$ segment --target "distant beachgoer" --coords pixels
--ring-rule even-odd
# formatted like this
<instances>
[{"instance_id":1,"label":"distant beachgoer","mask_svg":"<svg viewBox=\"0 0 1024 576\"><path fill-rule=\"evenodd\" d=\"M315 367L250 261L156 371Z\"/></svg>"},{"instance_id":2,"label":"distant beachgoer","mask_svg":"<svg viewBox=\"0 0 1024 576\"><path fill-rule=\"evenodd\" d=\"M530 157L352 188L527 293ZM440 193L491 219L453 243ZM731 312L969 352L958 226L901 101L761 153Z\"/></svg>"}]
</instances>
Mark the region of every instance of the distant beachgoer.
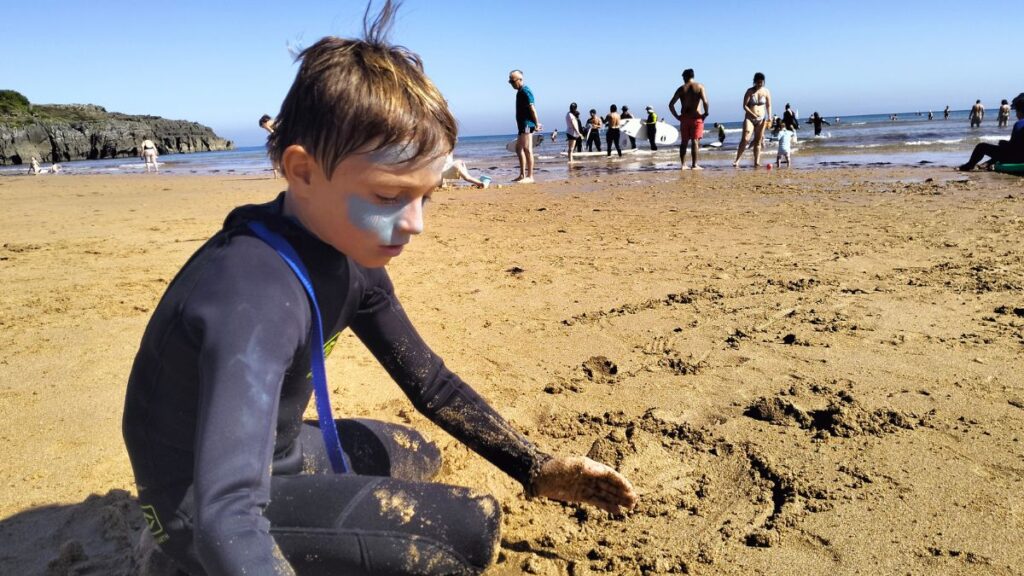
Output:
<instances>
[{"instance_id":1,"label":"distant beachgoer","mask_svg":"<svg viewBox=\"0 0 1024 576\"><path fill-rule=\"evenodd\" d=\"M786 102L784 112L782 118L783 128L788 121L794 131L799 130L799 122L796 114L791 108L790 104Z\"/></svg>"},{"instance_id":2,"label":"distant beachgoer","mask_svg":"<svg viewBox=\"0 0 1024 576\"><path fill-rule=\"evenodd\" d=\"M575 117L577 123L581 130L581 135L584 124L581 118L581 112L577 109L572 111L572 113ZM585 138L581 137L576 140L575 147L575 152L579 153L583 151L583 144Z\"/></svg>"},{"instance_id":3,"label":"distant beachgoer","mask_svg":"<svg viewBox=\"0 0 1024 576\"><path fill-rule=\"evenodd\" d=\"M997 121L997 127L1003 128L1007 126L1010 114L1010 106L1007 100L1003 99L1001 102L1001 105L998 112Z\"/></svg>"},{"instance_id":4,"label":"distant beachgoer","mask_svg":"<svg viewBox=\"0 0 1024 576\"><path fill-rule=\"evenodd\" d=\"M566 132L568 163L573 162L573 154L577 146L582 140L582 133L578 116L578 106L576 102L572 102L565 117L566 125Z\"/></svg>"},{"instance_id":5,"label":"distant beachgoer","mask_svg":"<svg viewBox=\"0 0 1024 576\"><path fill-rule=\"evenodd\" d=\"M784 122L782 128L779 134L778 145L778 150L776 162L776 167L780 169L782 160L784 159L788 168L792 168L792 148L795 136L795 126L790 122Z\"/></svg>"},{"instance_id":6,"label":"distant beachgoer","mask_svg":"<svg viewBox=\"0 0 1024 576\"><path fill-rule=\"evenodd\" d=\"M807 120L813 125L814 131L814 136L820 136L822 129L822 125L832 125L822 118L816 110Z\"/></svg>"},{"instance_id":7,"label":"distant beachgoer","mask_svg":"<svg viewBox=\"0 0 1024 576\"><path fill-rule=\"evenodd\" d=\"M558 134L558 132L557 128L553 129L550 138L552 143L556 142Z\"/></svg>"},{"instance_id":8,"label":"distant beachgoer","mask_svg":"<svg viewBox=\"0 0 1024 576\"><path fill-rule=\"evenodd\" d=\"M944 114L944 120L948 119L950 115L950 109L948 105L947 105L944 110L943 116Z\"/></svg>"},{"instance_id":9,"label":"distant beachgoer","mask_svg":"<svg viewBox=\"0 0 1024 576\"><path fill-rule=\"evenodd\" d=\"M156 145L149 139L145 139L141 145L142 152L141 157L145 162L146 170L147 174L151 171L151 167L158 174L159 170L157 159L158 159L158 153Z\"/></svg>"},{"instance_id":10,"label":"distant beachgoer","mask_svg":"<svg viewBox=\"0 0 1024 576\"><path fill-rule=\"evenodd\" d=\"M726 131L724 125L716 122L713 126L717 129L718 142L724 145L726 137Z\"/></svg>"},{"instance_id":11,"label":"distant beachgoer","mask_svg":"<svg viewBox=\"0 0 1024 576\"><path fill-rule=\"evenodd\" d=\"M627 105L623 105L622 109L621 118L623 120L632 119L635 117L629 112L629 108ZM637 148L636 144L636 140L635 136L627 136L630 142L631 148L635 150Z\"/></svg>"},{"instance_id":12,"label":"distant beachgoer","mask_svg":"<svg viewBox=\"0 0 1024 576\"><path fill-rule=\"evenodd\" d=\"M758 71L753 77L753 86L747 89L743 97L743 107L745 114L741 139L733 166L739 166L739 161L749 142L753 142L754 168L759 166L761 147L768 119L771 115L771 93L765 86L765 75Z\"/></svg>"},{"instance_id":13,"label":"distant beachgoer","mask_svg":"<svg viewBox=\"0 0 1024 576\"><path fill-rule=\"evenodd\" d=\"M683 84L678 87L669 103L669 111L680 123L681 140L679 153L680 157L681 169L686 169L685 158L688 145L692 140L692 161L689 169L696 170L704 169L698 164L698 152L704 129L704 121L710 112L704 86L694 80L695 73L693 69L687 69L682 72ZM680 112L676 113L675 106L676 102L680 102Z\"/></svg>"},{"instance_id":14,"label":"distant beachgoer","mask_svg":"<svg viewBox=\"0 0 1024 576\"><path fill-rule=\"evenodd\" d=\"M837 124L837 125L841 123L841 121L840 117L836 116L834 120L835 124Z\"/></svg>"},{"instance_id":15,"label":"distant beachgoer","mask_svg":"<svg viewBox=\"0 0 1024 576\"><path fill-rule=\"evenodd\" d=\"M775 115L772 121L771 140L777 140L779 135L783 128L783 123L781 118Z\"/></svg>"},{"instance_id":16,"label":"distant beachgoer","mask_svg":"<svg viewBox=\"0 0 1024 576\"><path fill-rule=\"evenodd\" d=\"M658 117L652 106L647 106L646 111L648 115L644 123L647 127L647 136L650 144L650 148L653 152L657 150L656 137L656 126Z\"/></svg>"},{"instance_id":17,"label":"distant beachgoer","mask_svg":"<svg viewBox=\"0 0 1024 576\"><path fill-rule=\"evenodd\" d=\"M587 152L592 152L595 145L599 153L601 150L600 129L603 125L600 117L598 117L596 109L591 109L589 112L590 116L587 122L587 140L586 142Z\"/></svg>"},{"instance_id":18,"label":"distant beachgoer","mask_svg":"<svg viewBox=\"0 0 1024 576\"><path fill-rule=\"evenodd\" d=\"M610 107L609 112L602 121L607 125L606 138L607 156L611 156L612 149L613 145L617 151L619 157L623 156L620 146L620 140L621 134L620 130L621 118L617 110L617 106L613 103Z\"/></svg>"},{"instance_id":19,"label":"distant beachgoer","mask_svg":"<svg viewBox=\"0 0 1024 576\"><path fill-rule=\"evenodd\" d=\"M932 111L930 109L928 112L928 120L930 121L934 119L934 115Z\"/></svg>"},{"instance_id":20,"label":"distant beachgoer","mask_svg":"<svg viewBox=\"0 0 1024 576\"><path fill-rule=\"evenodd\" d=\"M442 184L446 186L448 181L463 180L472 184L478 188L487 188L491 180L488 176L478 179L470 175L464 161L454 159L453 153L449 153L446 157L442 173Z\"/></svg>"},{"instance_id":21,"label":"distant beachgoer","mask_svg":"<svg viewBox=\"0 0 1024 576\"><path fill-rule=\"evenodd\" d=\"M517 91L516 98L516 112L517 134L516 152L520 163L520 174L512 182L527 183L533 183L534 162L533 149L533 132L541 130L542 126L537 115L534 96L529 87L525 85L522 71L517 69L510 72L508 82Z\"/></svg>"},{"instance_id":22,"label":"distant beachgoer","mask_svg":"<svg viewBox=\"0 0 1024 576\"><path fill-rule=\"evenodd\" d=\"M268 138L274 134L274 122L270 115L264 114L259 120L258 125L268 132ZM272 171L275 179L279 178L279 169L277 165L272 162Z\"/></svg>"},{"instance_id":23,"label":"distant beachgoer","mask_svg":"<svg viewBox=\"0 0 1024 576\"><path fill-rule=\"evenodd\" d=\"M971 128L980 126L985 114L985 109L979 98L972 107L969 116L970 124Z\"/></svg>"},{"instance_id":24,"label":"distant beachgoer","mask_svg":"<svg viewBox=\"0 0 1024 576\"><path fill-rule=\"evenodd\" d=\"M57 174L61 172L62 168L60 164L56 163L54 163L50 168L50 173L53 174Z\"/></svg>"},{"instance_id":25,"label":"distant beachgoer","mask_svg":"<svg viewBox=\"0 0 1024 576\"><path fill-rule=\"evenodd\" d=\"M28 173L32 175L37 175L41 173L38 159L34 156L31 157L30 167Z\"/></svg>"},{"instance_id":26,"label":"distant beachgoer","mask_svg":"<svg viewBox=\"0 0 1024 576\"><path fill-rule=\"evenodd\" d=\"M997 145L983 142L976 145L968 162L959 167L959 171L971 171L986 156L990 157L989 167L995 162L1010 163L1024 163L1024 92L1013 99L1012 106L1016 113L1017 120L1012 129L1010 140L1000 140Z\"/></svg>"}]
</instances>

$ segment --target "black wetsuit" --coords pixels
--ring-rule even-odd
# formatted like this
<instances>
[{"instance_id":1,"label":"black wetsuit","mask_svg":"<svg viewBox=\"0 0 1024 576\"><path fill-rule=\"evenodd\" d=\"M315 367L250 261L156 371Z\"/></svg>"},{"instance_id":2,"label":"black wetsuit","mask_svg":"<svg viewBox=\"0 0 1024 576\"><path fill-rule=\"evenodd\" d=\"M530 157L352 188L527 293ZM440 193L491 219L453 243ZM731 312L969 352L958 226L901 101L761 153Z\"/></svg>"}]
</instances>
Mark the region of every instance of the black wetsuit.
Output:
<instances>
[{"instance_id":1,"label":"black wetsuit","mask_svg":"<svg viewBox=\"0 0 1024 576\"><path fill-rule=\"evenodd\" d=\"M1018 120L1013 127L1010 140L1001 140L994 144L983 142L976 145L968 162L960 167L961 170L971 170L986 156L990 157L993 162L1012 163L1024 163L1024 120Z\"/></svg>"},{"instance_id":2,"label":"black wetsuit","mask_svg":"<svg viewBox=\"0 0 1024 576\"><path fill-rule=\"evenodd\" d=\"M251 232L245 222L256 219L288 239L310 272L328 341L348 327L364 342L421 413L526 486L546 457L509 426L489 405L447 368L419 337L400 305L385 269L363 268L282 215L284 194L269 204L240 207L229 215L223 228L193 255L169 286L144 333L129 380L122 428L145 516L160 547L191 574L306 574L479 573L493 560L500 528L500 509L495 499L463 488L427 483L441 467L438 449L412 429L365 420L339 420L342 445L354 468L353 474L331 474L319 430L302 419L312 391L309 375L311 307L297 278L275 251Z\"/></svg>"}]
</instances>

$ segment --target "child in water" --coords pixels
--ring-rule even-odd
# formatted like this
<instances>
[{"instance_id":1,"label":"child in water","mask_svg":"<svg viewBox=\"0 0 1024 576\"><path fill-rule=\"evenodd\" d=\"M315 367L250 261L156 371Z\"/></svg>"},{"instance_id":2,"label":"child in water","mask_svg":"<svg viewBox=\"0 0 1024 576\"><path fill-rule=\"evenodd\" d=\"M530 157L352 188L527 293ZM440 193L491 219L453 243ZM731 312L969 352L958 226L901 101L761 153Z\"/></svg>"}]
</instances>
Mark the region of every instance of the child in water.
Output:
<instances>
[{"instance_id":1,"label":"child in water","mask_svg":"<svg viewBox=\"0 0 1024 576\"><path fill-rule=\"evenodd\" d=\"M423 227L424 203L441 181L442 167L456 140L456 122L416 55L384 40L396 7L388 0L361 40L325 37L300 53L301 65L268 139L269 154L287 181L287 189L268 203L235 208L217 233L189 259L168 287L146 329L129 378L123 420L123 434L137 483L139 501L154 541L187 575L390 574L479 574L492 563L500 540L501 506L494 498L470 489L431 482L442 466L438 446L410 427L366 419L333 419L325 395L322 360L340 332L349 327L366 345L422 414L519 482L528 496L591 504L614 514L634 507L637 498L629 482L613 469L584 457L552 456L530 442L442 362L419 336L399 302L385 267ZM303 422L303 414L315 389L320 423Z\"/></svg>"}]
</instances>

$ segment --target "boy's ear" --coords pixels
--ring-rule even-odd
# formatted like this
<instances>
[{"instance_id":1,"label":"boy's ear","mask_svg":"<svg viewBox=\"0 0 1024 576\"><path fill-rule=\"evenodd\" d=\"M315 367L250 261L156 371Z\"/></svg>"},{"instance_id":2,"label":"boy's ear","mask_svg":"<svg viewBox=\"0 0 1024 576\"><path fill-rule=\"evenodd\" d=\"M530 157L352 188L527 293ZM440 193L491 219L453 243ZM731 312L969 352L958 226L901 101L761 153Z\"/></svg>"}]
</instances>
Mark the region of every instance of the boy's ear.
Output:
<instances>
[{"instance_id":1,"label":"boy's ear","mask_svg":"<svg viewBox=\"0 0 1024 576\"><path fill-rule=\"evenodd\" d=\"M287 147L282 156L281 163L284 174L289 183L289 190L301 193L312 183L313 172L316 168L316 161L302 146L293 144Z\"/></svg>"}]
</instances>

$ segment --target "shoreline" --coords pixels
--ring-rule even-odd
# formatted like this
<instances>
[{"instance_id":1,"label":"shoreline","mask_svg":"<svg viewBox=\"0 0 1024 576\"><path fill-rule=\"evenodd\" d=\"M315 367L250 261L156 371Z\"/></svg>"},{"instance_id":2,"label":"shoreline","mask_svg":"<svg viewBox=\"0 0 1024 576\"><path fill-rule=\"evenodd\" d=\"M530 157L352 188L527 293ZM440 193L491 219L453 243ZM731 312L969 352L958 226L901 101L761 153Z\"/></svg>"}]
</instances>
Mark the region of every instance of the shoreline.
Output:
<instances>
[{"instance_id":1,"label":"shoreline","mask_svg":"<svg viewBox=\"0 0 1024 576\"><path fill-rule=\"evenodd\" d=\"M1024 385L1015 373L1024 359L1024 179L989 173L960 173L935 166L812 170L669 170L592 174L528 185L441 189L426 210L426 229L389 268L402 302L425 339L455 371L543 449L588 455L620 468L639 488L638 510L619 520L589 509L523 498L519 486L418 415L379 365L350 333L344 333L327 364L337 415L408 422L438 441L446 460L440 481L492 492L504 505L503 547L491 574L755 573L921 573L1018 574L1024 561L1016 512L1024 503ZM5 463L0 475L0 572L39 574L71 539L110 575L132 557L124 546L142 530L127 501L135 489L120 435L120 414L128 371L149 315L176 271L235 205L271 200L285 184L268 177L141 175L0 178L0 281L9 288L0 297L0 427ZM115 519L117 539L84 527Z\"/></svg>"}]
</instances>

